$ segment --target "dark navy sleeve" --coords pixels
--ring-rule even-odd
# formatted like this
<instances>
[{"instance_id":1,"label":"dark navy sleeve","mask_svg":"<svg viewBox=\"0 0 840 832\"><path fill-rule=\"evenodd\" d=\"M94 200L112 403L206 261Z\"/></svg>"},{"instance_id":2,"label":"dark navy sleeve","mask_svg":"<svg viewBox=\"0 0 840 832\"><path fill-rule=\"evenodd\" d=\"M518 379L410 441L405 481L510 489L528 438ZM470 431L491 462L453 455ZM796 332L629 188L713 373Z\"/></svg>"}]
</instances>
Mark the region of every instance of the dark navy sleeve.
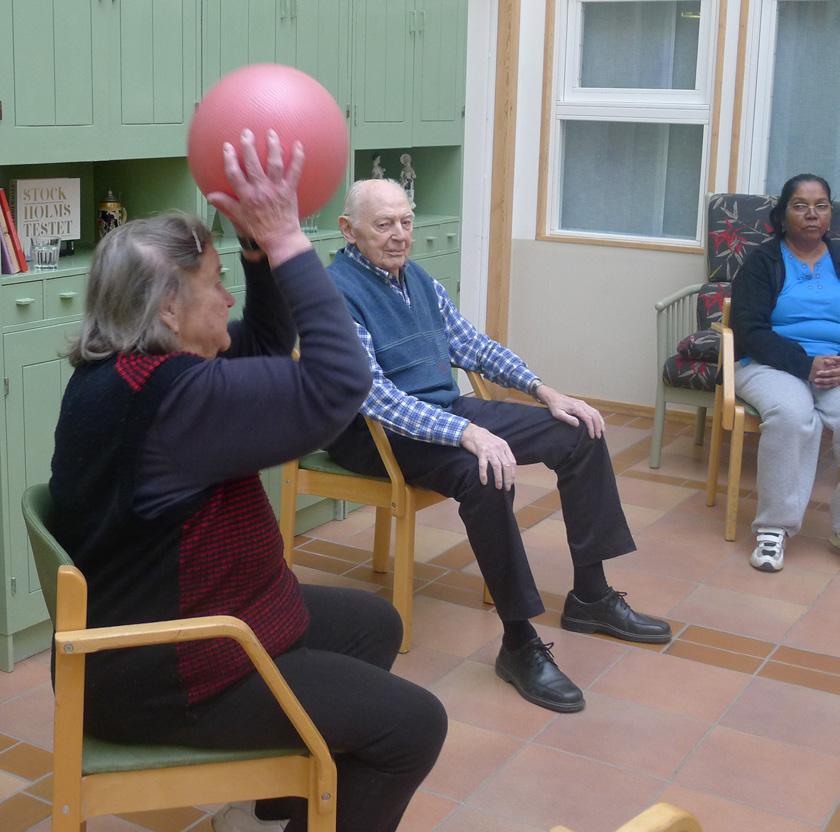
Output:
<instances>
[{"instance_id":1,"label":"dark navy sleeve","mask_svg":"<svg viewBox=\"0 0 840 832\"><path fill-rule=\"evenodd\" d=\"M135 508L150 517L222 480L249 474L293 458L329 443L352 421L367 394L371 381L366 358L342 298L313 251L308 251L281 265L271 273L280 294L287 299L289 312L299 334L301 357L296 363L287 355L260 354L230 357L231 349L225 356L199 363L181 374L166 395L147 438L140 469ZM265 293L277 303L280 295Z\"/></svg>"},{"instance_id":2,"label":"dark navy sleeve","mask_svg":"<svg viewBox=\"0 0 840 832\"><path fill-rule=\"evenodd\" d=\"M233 322L228 327L232 345L223 356L227 357L238 357L248 355L289 355L295 343L297 331L288 300L279 281L273 277L266 257L254 262L242 258L241 259L245 275L246 293L242 320Z\"/></svg>"}]
</instances>

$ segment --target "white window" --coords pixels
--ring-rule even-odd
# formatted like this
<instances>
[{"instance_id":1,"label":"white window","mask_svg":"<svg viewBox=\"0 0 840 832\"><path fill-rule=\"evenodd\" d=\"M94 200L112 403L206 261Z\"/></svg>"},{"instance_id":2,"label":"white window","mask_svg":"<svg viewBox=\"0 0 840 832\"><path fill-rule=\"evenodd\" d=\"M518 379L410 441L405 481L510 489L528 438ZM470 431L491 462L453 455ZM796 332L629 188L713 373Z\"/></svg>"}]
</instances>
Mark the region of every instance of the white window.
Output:
<instances>
[{"instance_id":1,"label":"white window","mask_svg":"<svg viewBox=\"0 0 840 832\"><path fill-rule=\"evenodd\" d=\"M692 246L698 244L702 222L701 207L705 190L711 101L711 58L716 9L715 0L557 0L554 25L553 82L550 100L550 132L544 231L549 235L635 240Z\"/></svg>"},{"instance_id":2,"label":"white window","mask_svg":"<svg viewBox=\"0 0 840 832\"><path fill-rule=\"evenodd\" d=\"M738 182L740 189L756 193L778 194L785 180L803 171L820 175L840 191L840 85L837 81L840 70L840 4L834 0L761 0L755 4L746 58L744 129L745 142Z\"/></svg>"}]
</instances>

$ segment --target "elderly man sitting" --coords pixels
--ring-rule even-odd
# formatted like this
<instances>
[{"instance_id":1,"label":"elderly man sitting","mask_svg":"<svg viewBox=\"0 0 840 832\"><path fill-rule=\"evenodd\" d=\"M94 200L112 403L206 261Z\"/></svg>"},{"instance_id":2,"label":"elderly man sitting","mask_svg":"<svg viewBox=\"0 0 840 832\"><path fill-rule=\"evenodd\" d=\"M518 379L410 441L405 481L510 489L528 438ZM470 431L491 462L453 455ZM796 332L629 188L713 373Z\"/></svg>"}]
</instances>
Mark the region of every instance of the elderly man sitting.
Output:
<instances>
[{"instance_id":1,"label":"elderly man sitting","mask_svg":"<svg viewBox=\"0 0 840 832\"><path fill-rule=\"evenodd\" d=\"M583 693L560 671L529 620L545 610L528 564L513 508L516 465L541 462L555 470L574 568L574 586L567 596L561 623L564 629L587 633L600 632L636 642L667 642L671 637L668 623L635 612L606 581L602 560L636 550L622 510L598 411L545 385L518 356L476 330L458 311L442 286L408 256L412 241L413 213L402 188L389 180L356 181L348 193L339 225L347 243L328 270L343 293L368 356L374 383L361 412L383 423L407 482L454 497L467 534L505 630L495 672L530 702L563 713L584 708ZM361 416L328 449L338 463L360 474L385 475L383 466ZM527 392L545 404L546 408L461 397L450 366L479 371L494 383Z\"/></svg>"}]
</instances>

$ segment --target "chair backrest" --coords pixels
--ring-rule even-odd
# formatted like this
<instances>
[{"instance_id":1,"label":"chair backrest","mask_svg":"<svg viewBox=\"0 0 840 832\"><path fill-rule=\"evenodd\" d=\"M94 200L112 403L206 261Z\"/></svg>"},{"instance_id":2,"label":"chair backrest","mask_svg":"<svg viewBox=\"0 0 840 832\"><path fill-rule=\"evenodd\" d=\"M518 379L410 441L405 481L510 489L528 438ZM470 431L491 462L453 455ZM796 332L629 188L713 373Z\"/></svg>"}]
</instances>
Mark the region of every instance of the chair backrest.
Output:
<instances>
[{"instance_id":1,"label":"chair backrest","mask_svg":"<svg viewBox=\"0 0 840 832\"><path fill-rule=\"evenodd\" d=\"M770 222L770 213L777 202L777 196L733 193L720 193L710 195L708 203L707 244L707 280L711 282L731 282L736 276L742 264L752 249L770 239L773 234ZM832 238L840 238L840 204L834 202L832 222L828 235Z\"/></svg>"},{"instance_id":2,"label":"chair backrest","mask_svg":"<svg viewBox=\"0 0 840 832\"><path fill-rule=\"evenodd\" d=\"M50 529L54 527L54 505L47 484L38 484L30 487L25 491L22 500L22 510L34 556L35 563L44 598L53 626L56 626L56 603L58 570L61 565L73 565L73 561L51 533Z\"/></svg>"}]
</instances>

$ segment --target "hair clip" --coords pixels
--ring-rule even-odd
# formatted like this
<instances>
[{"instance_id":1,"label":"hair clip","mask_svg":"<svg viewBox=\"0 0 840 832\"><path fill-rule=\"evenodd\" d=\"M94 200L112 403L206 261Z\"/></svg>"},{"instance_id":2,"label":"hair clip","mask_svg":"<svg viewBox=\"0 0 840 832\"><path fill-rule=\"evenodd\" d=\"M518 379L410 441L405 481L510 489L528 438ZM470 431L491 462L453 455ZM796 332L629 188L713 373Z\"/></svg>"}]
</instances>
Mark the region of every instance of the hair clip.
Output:
<instances>
[{"instance_id":1,"label":"hair clip","mask_svg":"<svg viewBox=\"0 0 840 832\"><path fill-rule=\"evenodd\" d=\"M192 232L198 253L202 255L203 251L199 238L195 229L193 229Z\"/></svg>"}]
</instances>

